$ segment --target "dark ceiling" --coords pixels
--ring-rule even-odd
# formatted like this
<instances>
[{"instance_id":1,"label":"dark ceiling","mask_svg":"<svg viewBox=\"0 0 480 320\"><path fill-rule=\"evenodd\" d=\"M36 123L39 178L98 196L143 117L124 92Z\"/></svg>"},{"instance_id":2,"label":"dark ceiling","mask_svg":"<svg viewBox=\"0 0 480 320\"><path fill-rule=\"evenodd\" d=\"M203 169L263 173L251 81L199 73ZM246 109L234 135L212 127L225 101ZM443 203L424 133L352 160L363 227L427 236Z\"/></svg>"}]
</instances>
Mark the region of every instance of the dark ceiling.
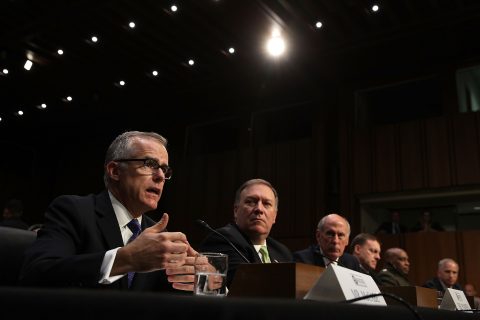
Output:
<instances>
[{"instance_id":1,"label":"dark ceiling","mask_svg":"<svg viewBox=\"0 0 480 320\"><path fill-rule=\"evenodd\" d=\"M378 0L380 10L375 13L370 10L375 1L363 0L181 0L177 1L131 0L102 1L86 0L71 1L59 0L28 1L24 0L5 0L0 2L0 69L9 68L9 74L0 76L0 131L2 135L48 127L73 128L111 125L130 126L143 122L160 125L170 124L184 127L188 124L275 104L314 98L321 90L350 78L361 78L365 72L382 76L409 66L411 60L419 64L435 59L437 53L444 57L436 62L443 63L445 57L478 56L479 50L480 0ZM264 53L264 42L274 25L280 27L290 47L284 58L270 59ZM34 66L31 71L24 71L23 66L28 53L33 55ZM93 35L98 36L100 42L93 44L87 40ZM21 119L13 114L20 108L26 113ZM126 86L120 88L114 84L120 80L126 81ZM169 8L174 3L180 8L174 14ZM61 100L68 95L73 97L71 104ZM231 45L237 50L233 55L226 52ZM48 104L45 111L35 107L42 103ZM317 30L314 25L319 19L324 26ZM192 68L186 62L191 58L196 61ZM134 29L127 28L130 21L137 23ZM158 78L150 75L152 69L159 72ZM448 44L449 48L433 46L438 43ZM65 50L62 57L56 53L58 48Z\"/></svg>"}]
</instances>

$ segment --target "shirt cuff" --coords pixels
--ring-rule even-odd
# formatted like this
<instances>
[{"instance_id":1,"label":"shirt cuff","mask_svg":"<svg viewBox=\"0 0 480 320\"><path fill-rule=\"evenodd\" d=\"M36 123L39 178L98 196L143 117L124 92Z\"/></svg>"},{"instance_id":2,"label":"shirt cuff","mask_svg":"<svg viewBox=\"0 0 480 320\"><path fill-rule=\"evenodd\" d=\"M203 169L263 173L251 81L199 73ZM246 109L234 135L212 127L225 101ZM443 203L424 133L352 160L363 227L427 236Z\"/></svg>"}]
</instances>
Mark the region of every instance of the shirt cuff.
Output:
<instances>
[{"instance_id":1,"label":"shirt cuff","mask_svg":"<svg viewBox=\"0 0 480 320\"><path fill-rule=\"evenodd\" d=\"M121 247L117 247L106 252L103 260L102 263L100 272L101 276L100 281L99 279L99 284L110 284L125 276L125 274L113 276L111 278L110 274L116 257L117 250Z\"/></svg>"}]
</instances>

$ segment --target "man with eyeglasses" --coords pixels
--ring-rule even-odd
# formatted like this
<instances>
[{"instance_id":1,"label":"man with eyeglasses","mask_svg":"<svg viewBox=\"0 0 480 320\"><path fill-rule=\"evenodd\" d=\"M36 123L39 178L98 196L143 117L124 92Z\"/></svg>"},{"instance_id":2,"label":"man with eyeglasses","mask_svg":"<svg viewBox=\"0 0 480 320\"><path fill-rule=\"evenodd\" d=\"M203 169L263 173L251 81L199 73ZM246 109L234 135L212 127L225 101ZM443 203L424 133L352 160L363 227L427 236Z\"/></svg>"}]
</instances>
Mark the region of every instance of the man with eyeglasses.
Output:
<instances>
[{"instance_id":1,"label":"man with eyeglasses","mask_svg":"<svg viewBox=\"0 0 480 320\"><path fill-rule=\"evenodd\" d=\"M335 213L331 213L323 217L318 223L315 236L318 243L302 250L294 252L294 257L297 262L316 265L323 267L327 267L332 264L334 264L361 272L358 260L350 254L344 252L349 242L350 230L350 226L347 220L343 217Z\"/></svg>"},{"instance_id":2,"label":"man with eyeglasses","mask_svg":"<svg viewBox=\"0 0 480 320\"><path fill-rule=\"evenodd\" d=\"M166 231L169 217L166 212L158 223L144 214L156 209L162 193L165 182L172 177L172 171L168 164L167 140L158 133L131 131L119 135L111 144L106 153L104 168L104 182L107 189L97 195L79 196L64 195L57 198L52 202L46 212L44 225L38 233L37 240L27 251L19 282L24 285L39 286L101 288L142 291L146 290L153 291L193 290L194 272L193 264L196 251L192 249L183 233Z\"/></svg>"}]
</instances>

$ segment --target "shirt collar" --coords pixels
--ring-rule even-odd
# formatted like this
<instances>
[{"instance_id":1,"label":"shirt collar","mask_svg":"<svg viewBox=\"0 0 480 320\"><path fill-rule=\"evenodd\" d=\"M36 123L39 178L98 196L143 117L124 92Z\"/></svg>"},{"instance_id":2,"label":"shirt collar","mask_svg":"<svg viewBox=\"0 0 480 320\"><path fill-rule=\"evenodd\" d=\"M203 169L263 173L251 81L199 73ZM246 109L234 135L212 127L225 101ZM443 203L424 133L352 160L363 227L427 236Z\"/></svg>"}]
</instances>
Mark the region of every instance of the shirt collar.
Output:
<instances>
[{"instance_id":1,"label":"shirt collar","mask_svg":"<svg viewBox=\"0 0 480 320\"><path fill-rule=\"evenodd\" d=\"M131 214L119 200L109 191L108 190L109 197L111 201L116 217L120 227L122 228L126 228L128 223L134 218ZM142 216L141 216L137 218L141 226L142 219Z\"/></svg>"}]
</instances>

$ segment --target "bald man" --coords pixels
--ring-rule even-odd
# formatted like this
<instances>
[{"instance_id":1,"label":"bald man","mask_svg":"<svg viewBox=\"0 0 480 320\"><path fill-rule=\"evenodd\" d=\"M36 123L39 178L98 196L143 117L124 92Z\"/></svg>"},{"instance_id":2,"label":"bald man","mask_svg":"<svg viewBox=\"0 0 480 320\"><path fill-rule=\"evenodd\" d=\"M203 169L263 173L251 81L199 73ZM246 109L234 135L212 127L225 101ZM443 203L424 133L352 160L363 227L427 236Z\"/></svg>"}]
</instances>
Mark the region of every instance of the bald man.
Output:
<instances>
[{"instance_id":1,"label":"bald man","mask_svg":"<svg viewBox=\"0 0 480 320\"><path fill-rule=\"evenodd\" d=\"M390 248L384 252L385 268L380 271L377 276L379 280L380 286L410 286L413 285L409 282L408 277L410 263L409 262L409 258L405 250L398 248Z\"/></svg>"},{"instance_id":2,"label":"bald man","mask_svg":"<svg viewBox=\"0 0 480 320\"><path fill-rule=\"evenodd\" d=\"M444 293L446 288L451 288L459 290L463 290L461 286L457 283L458 277L459 268L458 263L454 260L449 258L445 258L438 262L437 273L437 277L431 279L426 282L423 286L429 288L435 289L440 292Z\"/></svg>"},{"instance_id":3,"label":"bald man","mask_svg":"<svg viewBox=\"0 0 480 320\"><path fill-rule=\"evenodd\" d=\"M317 265L323 267L328 267L331 263L357 271L361 272L359 261L351 255L345 252L345 248L348 246L350 233L350 226L347 220L343 217L335 213L324 216L318 223L316 231L316 238L317 244L311 246L305 249L293 253L296 262Z\"/></svg>"}]
</instances>

